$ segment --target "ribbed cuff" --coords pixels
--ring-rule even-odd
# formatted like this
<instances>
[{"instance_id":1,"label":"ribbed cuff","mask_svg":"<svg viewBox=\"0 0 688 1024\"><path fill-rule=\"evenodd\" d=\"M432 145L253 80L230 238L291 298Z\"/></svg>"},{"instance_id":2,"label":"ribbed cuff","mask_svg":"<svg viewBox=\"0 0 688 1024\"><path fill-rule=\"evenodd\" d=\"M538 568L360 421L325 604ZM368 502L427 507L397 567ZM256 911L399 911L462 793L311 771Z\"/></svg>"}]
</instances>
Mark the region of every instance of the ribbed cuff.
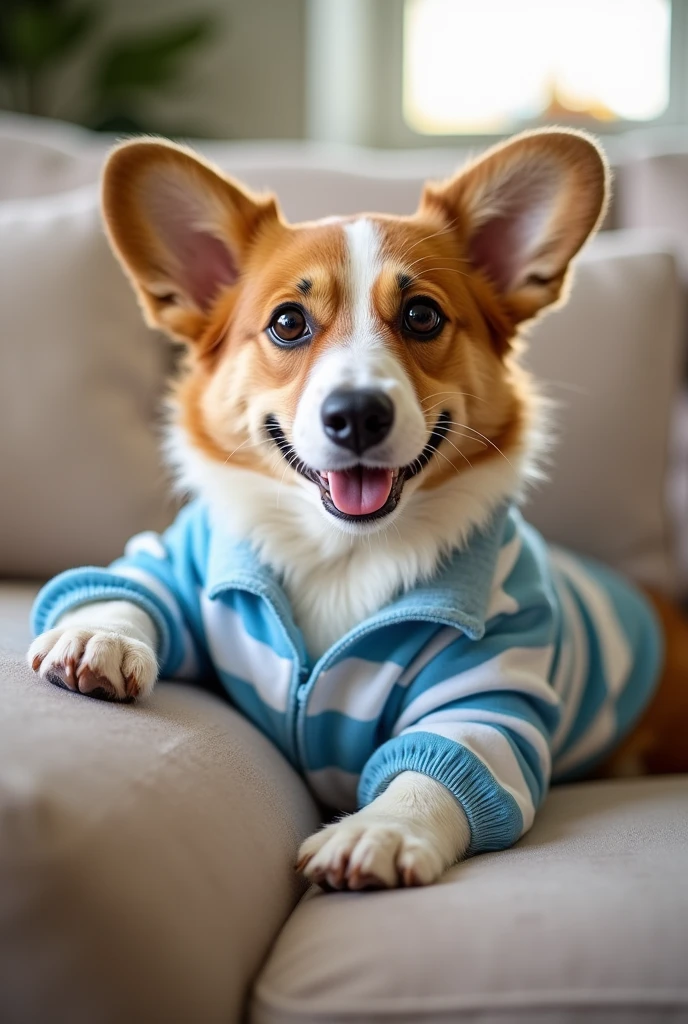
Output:
<instances>
[{"instance_id":1,"label":"ribbed cuff","mask_svg":"<svg viewBox=\"0 0 688 1024\"><path fill-rule=\"evenodd\" d=\"M415 732L390 740L378 749L364 767L358 786L359 805L364 806L380 795L397 775L405 771L415 771L426 775L443 784L456 798L463 808L471 829L470 854L507 848L517 841L523 830L523 816L513 796L500 785L483 762L465 747L458 743L432 733Z\"/></svg>"},{"instance_id":2,"label":"ribbed cuff","mask_svg":"<svg viewBox=\"0 0 688 1024\"><path fill-rule=\"evenodd\" d=\"M155 625L158 637L157 654L161 675L170 676L183 659L183 643L169 610L143 584L95 567L86 567L67 571L53 578L39 592L32 608L31 623L35 636L52 628L64 613L81 605L97 601L126 600L135 604L150 616Z\"/></svg>"}]
</instances>

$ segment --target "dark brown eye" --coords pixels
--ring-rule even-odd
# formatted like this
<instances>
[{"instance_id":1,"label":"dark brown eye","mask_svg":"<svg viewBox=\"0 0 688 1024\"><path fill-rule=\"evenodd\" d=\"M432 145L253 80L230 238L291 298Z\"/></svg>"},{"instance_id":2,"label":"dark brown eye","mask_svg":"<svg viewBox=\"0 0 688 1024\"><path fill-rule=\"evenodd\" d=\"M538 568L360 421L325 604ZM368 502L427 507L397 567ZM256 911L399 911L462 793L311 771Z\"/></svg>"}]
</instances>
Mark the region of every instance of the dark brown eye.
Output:
<instances>
[{"instance_id":1,"label":"dark brown eye","mask_svg":"<svg viewBox=\"0 0 688 1024\"><path fill-rule=\"evenodd\" d=\"M268 336L278 345L285 347L295 346L309 340L311 336L311 331L304 312L300 306L294 305L287 305L278 308L274 313L267 329Z\"/></svg>"},{"instance_id":2,"label":"dark brown eye","mask_svg":"<svg viewBox=\"0 0 688 1024\"><path fill-rule=\"evenodd\" d=\"M439 334L445 322L445 317L437 304L431 299L424 297L417 297L409 300L403 310L402 317L402 324L404 332L419 340L430 340Z\"/></svg>"}]
</instances>

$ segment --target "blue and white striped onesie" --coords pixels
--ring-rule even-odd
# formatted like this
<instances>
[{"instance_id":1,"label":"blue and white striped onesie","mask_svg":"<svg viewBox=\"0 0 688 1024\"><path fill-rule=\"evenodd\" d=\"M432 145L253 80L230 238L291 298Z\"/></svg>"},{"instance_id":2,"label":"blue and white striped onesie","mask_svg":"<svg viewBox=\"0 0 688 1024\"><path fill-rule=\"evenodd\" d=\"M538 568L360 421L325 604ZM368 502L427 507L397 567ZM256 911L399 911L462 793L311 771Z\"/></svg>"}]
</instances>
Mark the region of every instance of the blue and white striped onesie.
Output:
<instances>
[{"instance_id":1,"label":"blue and white striped onesie","mask_svg":"<svg viewBox=\"0 0 688 1024\"><path fill-rule=\"evenodd\" d=\"M206 508L197 502L186 507L165 535L143 534L129 542L125 555L108 569L82 568L63 573L43 587L33 608L34 631L50 630L64 611L93 600L126 599L147 610L157 626L162 677L199 680L215 670L233 703L278 746L324 803L342 810L369 803L403 770L419 771L442 782L462 804L471 828L471 853L508 847L529 829L552 779L575 778L607 755L628 731L650 699L661 665L661 632L645 599L610 570L547 546L514 507L504 508L428 582L401 596L340 639L316 663L311 663L280 582L246 544L238 544L210 522Z\"/></svg>"}]
</instances>

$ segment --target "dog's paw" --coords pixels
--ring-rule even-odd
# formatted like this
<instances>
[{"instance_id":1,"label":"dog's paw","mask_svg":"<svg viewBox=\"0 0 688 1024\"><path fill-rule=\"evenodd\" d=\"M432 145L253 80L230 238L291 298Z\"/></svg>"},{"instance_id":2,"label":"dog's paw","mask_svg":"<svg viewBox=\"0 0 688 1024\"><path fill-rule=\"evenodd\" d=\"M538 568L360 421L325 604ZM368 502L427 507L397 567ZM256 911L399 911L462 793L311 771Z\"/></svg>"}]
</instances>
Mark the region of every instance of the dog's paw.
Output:
<instances>
[{"instance_id":1,"label":"dog's paw","mask_svg":"<svg viewBox=\"0 0 688 1024\"><path fill-rule=\"evenodd\" d=\"M435 882L449 865L440 842L427 827L414 822L363 811L352 815L326 827L306 840L299 850L297 868L310 881L327 888L356 890L426 885Z\"/></svg>"},{"instance_id":2,"label":"dog's paw","mask_svg":"<svg viewBox=\"0 0 688 1024\"><path fill-rule=\"evenodd\" d=\"M80 627L57 627L37 637L29 648L27 659L31 668L48 681L58 686L96 698L117 701L129 701L150 693L156 681L158 670L155 654L147 644L115 631Z\"/></svg>"}]
</instances>

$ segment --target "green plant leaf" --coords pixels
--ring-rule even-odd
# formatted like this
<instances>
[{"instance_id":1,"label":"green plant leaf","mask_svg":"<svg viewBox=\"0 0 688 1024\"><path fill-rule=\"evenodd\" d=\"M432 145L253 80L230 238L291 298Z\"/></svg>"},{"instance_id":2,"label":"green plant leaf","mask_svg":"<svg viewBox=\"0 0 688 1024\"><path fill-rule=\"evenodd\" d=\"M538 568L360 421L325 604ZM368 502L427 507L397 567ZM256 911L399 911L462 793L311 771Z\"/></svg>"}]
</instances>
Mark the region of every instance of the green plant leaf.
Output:
<instances>
[{"instance_id":1,"label":"green plant leaf","mask_svg":"<svg viewBox=\"0 0 688 1024\"><path fill-rule=\"evenodd\" d=\"M89 34L98 18L94 7L86 7L66 12L32 4L14 6L2 19L3 53L5 61L12 66L34 71L65 56Z\"/></svg>"},{"instance_id":2,"label":"green plant leaf","mask_svg":"<svg viewBox=\"0 0 688 1024\"><path fill-rule=\"evenodd\" d=\"M198 18L167 30L143 37L123 38L110 46L102 56L95 86L102 98L127 92L160 87L169 84L178 74L178 61L185 53L207 37L213 22L206 18Z\"/></svg>"}]
</instances>

